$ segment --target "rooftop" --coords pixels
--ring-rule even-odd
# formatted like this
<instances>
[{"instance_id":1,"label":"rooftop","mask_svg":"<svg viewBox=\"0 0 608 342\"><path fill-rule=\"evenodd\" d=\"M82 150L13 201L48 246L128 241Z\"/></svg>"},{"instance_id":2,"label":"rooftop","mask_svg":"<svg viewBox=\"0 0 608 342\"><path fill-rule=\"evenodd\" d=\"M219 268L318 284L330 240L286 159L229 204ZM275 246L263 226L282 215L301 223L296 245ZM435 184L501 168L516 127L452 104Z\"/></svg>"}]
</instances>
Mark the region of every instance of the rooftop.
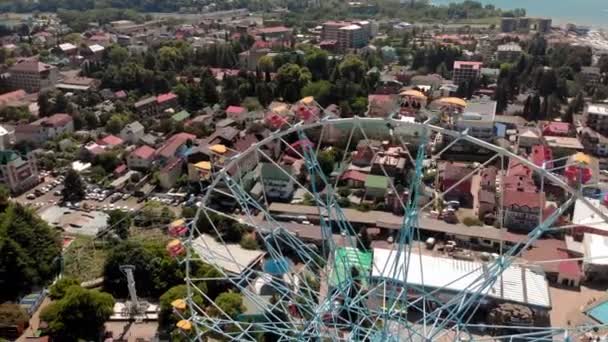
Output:
<instances>
[{"instance_id":1,"label":"rooftop","mask_svg":"<svg viewBox=\"0 0 608 342\"><path fill-rule=\"evenodd\" d=\"M262 251L256 250L247 250L243 248L238 244L225 244L217 242L212 236L202 234L193 241L193 249L203 261L212 265L220 267L225 271L234 274L241 274L247 269L257 263L266 254Z\"/></svg>"},{"instance_id":2,"label":"rooftop","mask_svg":"<svg viewBox=\"0 0 608 342\"><path fill-rule=\"evenodd\" d=\"M454 69L459 69L465 67L469 67L476 70L480 70L483 64L482 62L466 61L455 61L454 64Z\"/></svg>"},{"instance_id":3,"label":"rooftop","mask_svg":"<svg viewBox=\"0 0 608 342\"><path fill-rule=\"evenodd\" d=\"M587 112L590 113L598 115L608 115L608 105L604 104L589 104L587 108Z\"/></svg>"},{"instance_id":4,"label":"rooftop","mask_svg":"<svg viewBox=\"0 0 608 342\"><path fill-rule=\"evenodd\" d=\"M9 72L41 72L53 69L56 67L37 61L29 60L22 60L13 65L9 70Z\"/></svg>"},{"instance_id":5,"label":"rooftop","mask_svg":"<svg viewBox=\"0 0 608 342\"><path fill-rule=\"evenodd\" d=\"M133 155L141 159L147 160L153 158L155 151L154 149L146 145L142 145L131 153L131 155Z\"/></svg>"},{"instance_id":6,"label":"rooftop","mask_svg":"<svg viewBox=\"0 0 608 342\"><path fill-rule=\"evenodd\" d=\"M376 248L374 253L372 277L392 279L414 285L457 292L467 292L483 283L491 275L487 273L487 265L477 262L445 258L415 253L410 253L408 263L409 267L403 267L406 261L404 253L398 256L395 251ZM551 308L551 303L548 284L544 274L535 272L527 268L515 266L507 267L499 278L489 287L484 288L482 295L505 301L545 308Z\"/></svg>"}]
</instances>

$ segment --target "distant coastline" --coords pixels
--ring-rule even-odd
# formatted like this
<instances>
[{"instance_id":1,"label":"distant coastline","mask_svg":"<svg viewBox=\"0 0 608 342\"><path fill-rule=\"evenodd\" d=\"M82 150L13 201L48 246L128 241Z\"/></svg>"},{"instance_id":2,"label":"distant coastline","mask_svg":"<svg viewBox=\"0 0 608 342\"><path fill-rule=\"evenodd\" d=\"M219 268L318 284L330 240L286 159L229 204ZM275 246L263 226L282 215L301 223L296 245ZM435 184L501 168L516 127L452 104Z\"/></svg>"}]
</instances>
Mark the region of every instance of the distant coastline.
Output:
<instances>
[{"instance_id":1,"label":"distant coastline","mask_svg":"<svg viewBox=\"0 0 608 342\"><path fill-rule=\"evenodd\" d=\"M524 8L529 16L547 17L553 19L554 23L559 25L563 24L572 23L597 28L608 29L608 1L604 0L578 0L575 7L572 0L475 0L485 4L491 4L499 8L507 10L517 8ZM463 2L462 0L431 0L431 3L438 5L445 5L456 2L456 3Z\"/></svg>"}]
</instances>

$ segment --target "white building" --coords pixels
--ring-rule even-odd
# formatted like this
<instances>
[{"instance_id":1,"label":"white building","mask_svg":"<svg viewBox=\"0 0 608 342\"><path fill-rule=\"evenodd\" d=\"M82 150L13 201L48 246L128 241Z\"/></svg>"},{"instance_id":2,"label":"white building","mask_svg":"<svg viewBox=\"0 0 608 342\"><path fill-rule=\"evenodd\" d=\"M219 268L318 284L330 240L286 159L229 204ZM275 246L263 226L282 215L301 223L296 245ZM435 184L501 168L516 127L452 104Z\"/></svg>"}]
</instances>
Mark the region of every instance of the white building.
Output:
<instances>
[{"instance_id":1,"label":"white building","mask_svg":"<svg viewBox=\"0 0 608 342\"><path fill-rule=\"evenodd\" d=\"M0 151L0 183L4 184L12 193L21 193L30 189L39 183L39 176L35 157L31 154L25 158L21 156L16 152L11 150L7 150L5 151Z\"/></svg>"},{"instance_id":2,"label":"white building","mask_svg":"<svg viewBox=\"0 0 608 342\"><path fill-rule=\"evenodd\" d=\"M382 282L386 280L392 280L398 289L404 283L418 287L423 287L428 291L442 289L436 292L435 297L442 301L450 300L456 293L475 293L481 284L491 276L487 270L487 266L480 262L451 259L415 253L410 253L408 267L405 266L406 259L403 253L397 258L396 252L388 249L374 249L372 273L372 282ZM540 311L545 311L551 309L551 303L548 283L541 271L537 272L530 269L517 266L508 266L493 284L484 288L480 295L481 304L491 304L491 300L501 302L506 302L524 305ZM392 294L390 290L379 294L382 296Z\"/></svg>"},{"instance_id":3,"label":"white building","mask_svg":"<svg viewBox=\"0 0 608 342\"><path fill-rule=\"evenodd\" d=\"M120 138L132 144L138 143L141 138L145 135L145 129L143 125L137 121L134 121L123 128L120 133Z\"/></svg>"},{"instance_id":4,"label":"white building","mask_svg":"<svg viewBox=\"0 0 608 342\"><path fill-rule=\"evenodd\" d=\"M258 174L264 186L265 195L271 198L281 199L285 200L290 198L294 191L294 183L293 172L289 166L280 167L272 163L261 163L258 169Z\"/></svg>"},{"instance_id":5,"label":"white building","mask_svg":"<svg viewBox=\"0 0 608 342\"><path fill-rule=\"evenodd\" d=\"M10 130L3 126L0 126L0 150L6 150L10 148L14 145L15 141L15 133L14 129L10 129Z\"/></svg>"}]
</instances>

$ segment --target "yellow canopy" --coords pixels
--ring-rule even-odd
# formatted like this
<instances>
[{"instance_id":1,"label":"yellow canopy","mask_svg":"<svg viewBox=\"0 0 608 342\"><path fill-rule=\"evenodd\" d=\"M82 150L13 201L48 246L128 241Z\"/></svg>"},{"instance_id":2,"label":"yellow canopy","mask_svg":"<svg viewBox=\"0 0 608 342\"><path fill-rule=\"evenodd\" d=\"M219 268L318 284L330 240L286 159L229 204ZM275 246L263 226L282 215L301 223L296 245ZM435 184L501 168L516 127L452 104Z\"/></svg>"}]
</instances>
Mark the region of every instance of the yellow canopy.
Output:
<instances>
[{"instance_id":1,"label":"yellow canopy","mask_svg":"<svg viewBox=\"0 0 608 342\"><path fill-rule=\"evenodd\" d=\"M460 98L452 97L445 97L447 98L442 98L438 100L440 104L453 105L463 107L463 108L467 106L467 102L464 100Z\"/></svg>"},{"instance_id":2,"label":"yellow canopy","mask_svg":"<svg viewBox=\"0 0 608 342\"><path fill-rule=\"evenodd\" d=\"M181 241L177 239L175 239L171 241L167 244L168 249L169 248L171 248L176 247L181 245Z\"/></svg>"},{"instance_id":3,"label":"yellow canopy","mask_svg":"<svg viewBox=\"0 0 608 342\"><path fill-rule=\"evenodd\" d=\"M305 97L300 100L301 103L307 105L311 105L314 101L314 97L312 96L307 96L309 97Z\"/></svg>"},{"instance_id":4,"label":"yellow canopy","mask_svg":"<svg viewBox=\"0 0 608 342\"><path fill-rule=\"evenodd\" d=\"M585 153L579 152L580 153L576 153L573 157L573 162L589 165L591 164L591 158L587 155Z\"/></svg>"},{"instance_id":5,"label":"yellow canopy","mask_svg":"<svg viewBox=\"0 0 608 342\"><path fill-rule=\"evenodd\" d=\"M408 90L406 90L401 92L399 95L402 96L407 96L419 98L424 99L426 100L427 98L422 92L412 89Z\"/></svg>"},{"instance_id":6,"label":"yellow canopy","mask_svg":"<svg viewBox=\"0 0 608 342\"><path fill-rule=\"evenodd\" d=\"M176 325L179 329L188 331L192 329L192 325L190 321L186 320L180 320Z\"/></svg>"},{"instance_id":7,"label":"yellow canopy","mask_svg":"<svg viewBox=\"0 0 608 342\"><path fill-rule=\"evenodd\" d=\"M176 227L185 225L186 221L183 219L179 219L174 221L170 224L170 227Z\"/></svg>"},{"instance_id":8,"label":"yellow canopy","mask_svg":"<svg viewBox=\"0 0 608 342\"><path fill-rule=\"evenodd\" d=\"M186 308L186 301L182 299L175 299L171 304L172 307L178 310L185 310Z\"/></svg>"},{"instance_id":9,"label":"yellow canopy","mask_svg":"<svg viewBox=\"0 0 608 342\"><path fill-rule=\"evenodd\" d=\"M227 149L226 146L219 144L217 144L210 147L211 152L212 151L219 154L223 154L226 153Z\"/></svg>"},{"instance_id":10,"label":"yellow canopy","mask_svg":"<svg viewBox=\"0 0 608 342\"><path fill-rule=\"evenodd\" d=\"M199 169L206 170L211 170L211 166L212 166L210 162L206 161L201 161L203 162L196 163L194 166Z\"/></svg>"}]
</instances>

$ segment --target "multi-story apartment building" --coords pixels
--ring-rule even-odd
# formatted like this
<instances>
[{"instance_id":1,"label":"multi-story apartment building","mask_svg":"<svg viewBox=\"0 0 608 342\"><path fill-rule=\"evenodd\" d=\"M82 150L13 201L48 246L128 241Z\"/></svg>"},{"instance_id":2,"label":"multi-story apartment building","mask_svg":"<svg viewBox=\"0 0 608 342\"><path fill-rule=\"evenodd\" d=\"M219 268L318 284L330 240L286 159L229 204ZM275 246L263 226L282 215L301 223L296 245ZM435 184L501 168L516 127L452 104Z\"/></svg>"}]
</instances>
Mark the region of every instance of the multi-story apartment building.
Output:
<instances>
[{"instance_id":1,"label":"multi-story apartment building","mask_svg":"<svg viewBox=\"0 0 608 342\"><path fill-rule=\"evenodd\" d=\"M465 81L476 79L480 78L481 68L483 63L479 62L467 61L455 61L453 71L453 82L458 85Z\"/></svg>"},{"instance_id":2,"label":"multi-story apartment building","mask_svg":"<svg viewBox=\"0 0 608 342\"><path fill-rule=\"evenodd\" d=\"M337 42L338 48L342 50L362 48L362 47L366 46L369 40L369 35L367 31L361 26L354 24L342 27L338 31L338 37Z\"/></svg>"},{"instance_id":3,"label":"multi-story apartment building","mask_svg":"<svg viewBox=\"0 0 608 342\"><path fill-rule=\"evenodd\" d=\"M581 75L582 75L585 87L591 88L595 87L600 83L601 75L600 68L596 67L581 67Z\"/></svg>"},{"instance_id":4,"label":"multi-story apartment building","mask_svg":"<svg viewBox=\"0 0 608 342\"><path fill-rule=\"evenodd\" d=\"M40 144L48 139L52 139L65 133L70 133L74 132L74 124L73 119L69 114L59 113L46 118L42 118L29 124L18 125L15 129L16 142L27 141Z\"/></svg>"},{"instance_id":5,"label":"multi-story apartment building","mask_svg":"<svg viewBox=\"0 0 608 342\"><path fill-rule=\"evenodd\" d=\"M3 151L0 151L0 183L4 184L12 193L21 193L30 189L39 183L39 176L35 157L31 154L24 158L14 151L10 150Z\"/></svg>"},{"instance_id":6,"label":"multi-story apartment building","mask_svg":"<svg viewBox=\"0 0 608 342\"><path fill-rule=\"evenodd\" d=\"M514 62L518 60L522 54L522 49L520 45L516 43L509 43L507 44L499 45L497 48L496 59L501 62Z\"/></svg>"},{"instance_id":7,"label":"multi-story apartment building","mask_svg":"<svg viewBox=\"0 0 608 342\"><path fill-rule=\"evenodd\" d=\"M50 89L54 87L58 80L58 71L56 67L38 61L24 60L16 63L9 70L9 85L15 89L22 89L29 93L33 93Z\"/></svg>"},{"instance_id":8,"label":"multi-story apartment building","mask_svg":"<svg viewBox=\"0 0 608 342\"><path fill-rule=\"evenodd\" d=\"M292 174L291 166L280 167L272 163L261 163L259 172L260 180L264 187L264 190L267 196L274 199L280 199L285 200L290 198L294 191L294 185L295 183Z\"/></svg>"},{"instance_id":9,"label":"multi-story apartment building","mask_svg":"<svg viewBox=\"0 0 608 342\"><path fill-rule=\"evenodd\" d=\"M608 105L602 104L589 104L585 110L585 114L586 122L587 126L600 133L600 134L607 135L608 133Z\"/></svg>"},{"instance_id":10,"label":"multi-story apartment building","mask_svg":"<svg viewBox=\"0 0 608 342\"><path fill-rule=\"evenodd\" d=\"M341 28L353 24L349 21L329 21L324 23L323 23L322 27L321 40L329 40L338 41L338 30Z\"/></svg>"}]
</instances>

